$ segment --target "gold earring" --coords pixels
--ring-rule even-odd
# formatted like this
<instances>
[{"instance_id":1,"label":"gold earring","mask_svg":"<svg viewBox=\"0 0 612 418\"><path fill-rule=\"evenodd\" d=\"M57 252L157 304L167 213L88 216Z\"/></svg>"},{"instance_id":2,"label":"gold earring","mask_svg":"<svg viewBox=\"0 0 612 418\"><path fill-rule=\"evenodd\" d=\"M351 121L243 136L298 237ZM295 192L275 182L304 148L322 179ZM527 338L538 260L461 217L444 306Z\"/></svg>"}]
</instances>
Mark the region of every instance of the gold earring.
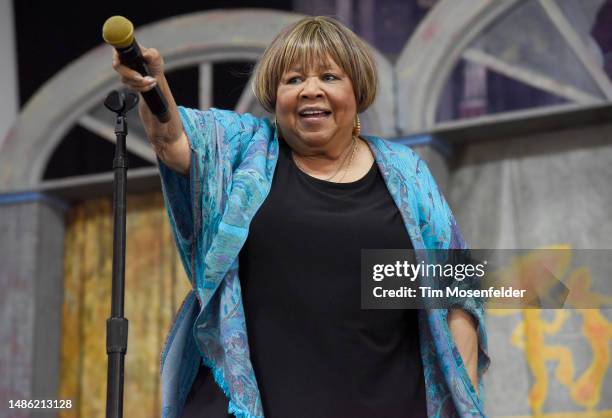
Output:
<instances>
[{"instance_id":1,"label":"gold earring","mask_svg":"<svg viewBox=\"0 0 612 418\"><path fill-rule=\"evenodd\" d=\"M353 135L354 137L358 137L360 136L361 128L360 120L358 115L356 115L354 124Z\"/></svg>"}]
</instances>

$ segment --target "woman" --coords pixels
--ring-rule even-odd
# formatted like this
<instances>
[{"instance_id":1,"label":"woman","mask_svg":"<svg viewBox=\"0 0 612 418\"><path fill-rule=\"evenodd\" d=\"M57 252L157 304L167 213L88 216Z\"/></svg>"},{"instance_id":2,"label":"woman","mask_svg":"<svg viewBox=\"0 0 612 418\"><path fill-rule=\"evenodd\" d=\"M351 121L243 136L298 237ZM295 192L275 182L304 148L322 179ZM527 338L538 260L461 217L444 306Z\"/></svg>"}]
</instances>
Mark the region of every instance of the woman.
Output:
<instances>
[{"instance_id":1,"label":"woman","mask_svg":"<svg viewBox=\"0 0 612 418\"><path fill-rule=\"evenodd\" d=\"M142 49L153 77L142 77L114 60L113 66L127 85L143 93L158 84L170 104L171 122L161 125L141 102L140 117L158 156L166 204L182 261L194 288L181 307L162 353L163 417L196 416L281 417L367 417L482 416L484 408L475 388L482 390L481 377L488 365L482 306L475 301L464 302L460 309L402 310L360 310L360 249L365 248L461 248L465 245L451 214L424 163L410 149L377 138L360 136L358 113L365 111L375 98L377 81L374 61L365 44L347 28L329 17L308 17L287 28L269 45L255 71L253 91L264 108L275 115L275 122L215 109L204 112L176 107L163 72L163 60L154 49Z\"/></svg>"}]
</instances>

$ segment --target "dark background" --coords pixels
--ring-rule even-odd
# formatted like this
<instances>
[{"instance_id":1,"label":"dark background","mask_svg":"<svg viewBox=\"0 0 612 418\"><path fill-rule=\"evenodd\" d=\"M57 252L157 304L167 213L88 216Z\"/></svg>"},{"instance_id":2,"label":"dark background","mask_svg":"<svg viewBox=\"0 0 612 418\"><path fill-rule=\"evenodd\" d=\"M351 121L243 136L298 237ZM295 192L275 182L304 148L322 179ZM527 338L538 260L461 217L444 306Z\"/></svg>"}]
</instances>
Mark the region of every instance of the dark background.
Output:
<instances>
[{"instance_id":1,"label":"dark background","mask_svg":"<svg viewBox=\"0 0 612 418\"><path fill-rule=\"evenodd\" d=\"M178 15L214 9L249 8L264 8L315 14L334 15L336 0L179 0L161 3L141 0L126 1L68 2L51 2L39 0L13 0L19 81L19 98L21 107L51 77L72 61L101 43L101 27L108 17L119 14L130 18L136 27ZM446 88L448 106L440 107L437 119L441 121L563 103L565 100L488 70L485 79L475 81L484 85L484 94L474 109L469 92L472 88L466 88L465 70L461 61L455 68ZM436 1L414 0L377 0L371 13L361 9L361 2L357 0L352 3L350 22L344 22L393 62L420 21ZM49 179L110 171L114 147L111 143L76 125L59 144L46 169L44 178ZM247 80L252 62L221 63L213 65L213 106L221 108L233 108ZM196 68L186 68L166 74L178 103L190 107L198 107L197 91L198 74ZM608 23L612 17L612 0L607 0L601 7L592 32L604 55L606 71L612 75L612 27ZM132 154L129 161L132 168L152 165Z\"/></svg>"},{"instance_id":2,"label":"dark background","mask_svg":"<svg viewBox=\"0 0 612 418\"><path fill-rule=\"evenodd\" d=\"M292 1L274 0L260 0L256 2L240 0L183 0L159 3L151 1L120 1L65 2L62 6L55 2L24 0L14 0L13 4L19 80L19 102L21 107L51 77L72 61L103 42L100 34L104 22L109 16L120 15L128 17L136 27L174 16L200 11L224 8L262 8L292 10ZM44 178L50 179L111 171L114 152L114 145L83 128L75 125L57 147L46 168ZM248 63L215 64L213 68L214 85L213 106L223 108L233 108L247 79ZM187 107L197 107L197 67L170 72L168 78L177 102ZM129 158L130 168L152 166L148 162L130 153ZM112 57L109 53L109 67Z\"/></svg>"},{"instance_id":3,"label":"dark background","mask_svg":"<svg viewBox=\"0 0 612 418\"><path fill-rule=\"evenodd\" d=\"M20 103L22 106L43 83L66 65L89 50L102 43L101 33L102 25L107 18L114 15L122 15L127 17L133 22L135 27L178 15L199 11L223 8L266 8L286 10L292 10L292 2L284 0L260 0L256 2L241 0L182 0L159 3L152 1L104 1L60 2L25 0L14 0L13 5L15 17L15 31L17 43L18 72L20 77L19 94Z\"/></svg>"}]
</instances>

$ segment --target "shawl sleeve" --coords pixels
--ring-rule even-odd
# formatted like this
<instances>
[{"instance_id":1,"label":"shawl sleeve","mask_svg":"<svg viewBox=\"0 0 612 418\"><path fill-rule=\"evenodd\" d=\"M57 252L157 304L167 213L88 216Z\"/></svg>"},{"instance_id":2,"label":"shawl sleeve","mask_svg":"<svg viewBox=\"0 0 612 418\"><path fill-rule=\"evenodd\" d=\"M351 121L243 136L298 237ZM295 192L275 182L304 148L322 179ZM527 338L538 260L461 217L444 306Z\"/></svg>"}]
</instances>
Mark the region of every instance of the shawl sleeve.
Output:
<instances>
[{"instance_id":1,"label":"shawl sleeve","mask_svg":"<svg viewBox=\"0 0 612 418\"><path fill-rule=\"evenodd\" d=\"M248 355L244 351L244 346L231 339L238 335L240 341L246 341L245 332L241 332L241 323L221 321L218 310L209 309L203 320L208 322L209 339L202 343L201 334L196 337L196 324L207 302L203 298L209 253L229 200L228 196L233 184L234 169L239 166L252 144L257 132L269 133L269 123L249 115L215 109L201 111L179 107L179 115L189 143L191 155L189 174L185 176L173 171L160 160L159 165L164 200L178 252L192 287L176 315L162 350L161 361L162 416L167 417L178 417L199 367L205 359L214 365L215 379L234 373L234 368L241 369L248 361ZM246 367L245 373L235 378L241 386L233 388L232 400L240 405L258 396L256 385L250 383L255 379ZM226 297L231 298L233 287L227 286ZM221 354L213 359L211 352ZM217 309L221 302L217 299ZM249 405L251 411L257 410Z\"/></svg>"},{"instance_id":2,"label":"shawl sleeve","mask_svg":"<svg viewBox=\"0 0 612 418\"><path fill-rule=\"evenodd\" d=\"M438 187L430 171L424 161L420 160L419 167L422 173L423 183L419 200L419 218L429 220L423 224L424 235L438 237L427 247L438 250L452 249L465 251L455 251L449 254L457 255L461 253L460 261L465 261L465 257L469 257L469 250L450 208ZM479 392L482 401L484 392L483 381L482 377L490 365L484 309L484 302L482 298L473 297L467 298L457 298L450 300L450 306L460 308L471 314L476 319L478 339L478 363L477 368ZM455 281L456 285L461 289L479 288L479 282L477 278L467 278L461 281ZM453 353L460 370L465 372L464 380L470 381L458 350L454 346ZM452 263L458 260L445 260ZM454 342L451 336L450 340Z\"/></svg>"},{"instance_id":3,"label":"shawl sleeve","mask_svg":"<svg viewBox=\"0 0 612 418\"><path fill-rule=\"evenodd\" d=\"M195 252L196 244L205 249L208 233L201 228L213 229L218 222L218 213L222 213L223 197L231 181L232 170L243 151L246 144L260 124L260 120L249 114L239 114L234 112L212 108L204 111L179 107L179 113L191 150L191 161L188 176L184 176L172 170L159 160L159 167L164 199L177 248L184 267L191 282L195 284L196 256Z\"/></svg>"}]
</instances>

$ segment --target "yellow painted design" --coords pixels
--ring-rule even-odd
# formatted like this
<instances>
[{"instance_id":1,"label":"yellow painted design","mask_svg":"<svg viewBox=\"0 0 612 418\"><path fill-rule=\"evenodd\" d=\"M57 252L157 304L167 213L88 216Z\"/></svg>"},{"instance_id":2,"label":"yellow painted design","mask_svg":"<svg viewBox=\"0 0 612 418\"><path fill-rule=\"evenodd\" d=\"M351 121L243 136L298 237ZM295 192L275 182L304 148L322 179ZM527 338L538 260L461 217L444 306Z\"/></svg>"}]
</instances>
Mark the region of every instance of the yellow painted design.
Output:
<instances>
[{"instance_id":1,"label":"yellow painted design","mask_svg":"<svg viewBox=\"0 0 612 418\"><path fill-rule=\"evenodd\" d=\"M110 303L112 260L112 211L110 199L98 199L80 204L72 209L68 218L65 245L65 291L63 308L60 398L74 400L74 408L60 411L61 418L101 418L105 416L107 360L105 348L105 323L110 314ZM125 314L129 322L129 333L124 392L124 416L132 418L160 416L159 356L170 322L189 286L176 252L161 194L148 194L128 197Z\"/></svg>"},{"instance_id":2,"label":"yellow painted design","mask_svg":"<svg viewBox=\"0 0 612 418\"><path fill-rule=\"evenodd\" d=\"M531 371L534 381L528 393L529 405L534 417L553 418L595 418L612 417L612 410L595 410L600 402L604 378L609 368L610 356L610 342L612 338L612 325L601 313L599 309L554 310L554 319L549 323L541 317L541 309L506 309L489 311L490 315L501 316L521 314L522 320L513 331L510 338L511 343L525 352L527 365ZM567 274L570 278L566 282L571 291L566 302L568 306L584 306L587 300L596 307L612 303L611 298L590 292L591 278L586 266L570 271L571 251L562 251L555 257L550 257L545 263L555 277L562 277ZM553 336L560 332L564 324L571 316L573 311L582 317L582 332L593 353L591 365L576 379L573 353L565 346L547 344L546 336ZM547 361L556 361L555 379L569 388L570 395L574 403L584 408L584 412L559 412L543 411L543 406L548 396L549 380L546 365ZM534 259L532 254L515 262L520 264L518 269L528 269ZM517 271L517 264L507 271ZM566 246L557 246L553 248L570 249ZM504 269L498 273L504 275ZM518 416L508 418L524 418Z\"/></svg>"},{"instance_id":3,"label":"yellow painted design","mask_svg":"<svg viewBox=\"0 0 612 418\"><path fill-rule=\"evenodd\" d=\"M574 382L569 385L572 399L578 404L592 411L600 401L604 377L610 362L610 342L612 338L612 324L601 313L599 309L576 309L576 313L582 317L582 332L590 345L592 353L592 362L584 373ZM598 306L609 303L612 298L592 293L590 289L591 279L588 269L579 267L570 278L568 284L574 291L570 294L569 303L581 305L581 298L587 298Z\"/></svg>"},{"instance_id":4,"label":"yellow painted design","mask_svg":"<svg viewBox=\"0 0 612 418\"><path fill-rule=\"evenodd\" d=\"M612 410L608 410L604 411L584 412L564 412L546 413L538 417L547 418L612 418ZM511 416L504 416L498 418L534 418L534 415L513 415Z\"/></svg>"},{"instance_id":5,"label":"yellow painted design","mask_svg":"<svg viewBox=\"0 0 612 418\"><path fill-rule=\"evenodd\" d=\"M517 307L518 301L525 304L520 306L529 307L528 302L532 302L530 298L535 299L535 295L546 295L557 283L556 277L562 277L568 271L571 261L571 247L564 245L558 245L544 250L561 250L559 251L533 251L521 256L515 257L512 261L496 270L488 273L488 279L497 286L501 285L527 291L528 299L522 301L514 299L496 299L494 306L499 307L510 306Z\"/></svg>"}]
</instances>

